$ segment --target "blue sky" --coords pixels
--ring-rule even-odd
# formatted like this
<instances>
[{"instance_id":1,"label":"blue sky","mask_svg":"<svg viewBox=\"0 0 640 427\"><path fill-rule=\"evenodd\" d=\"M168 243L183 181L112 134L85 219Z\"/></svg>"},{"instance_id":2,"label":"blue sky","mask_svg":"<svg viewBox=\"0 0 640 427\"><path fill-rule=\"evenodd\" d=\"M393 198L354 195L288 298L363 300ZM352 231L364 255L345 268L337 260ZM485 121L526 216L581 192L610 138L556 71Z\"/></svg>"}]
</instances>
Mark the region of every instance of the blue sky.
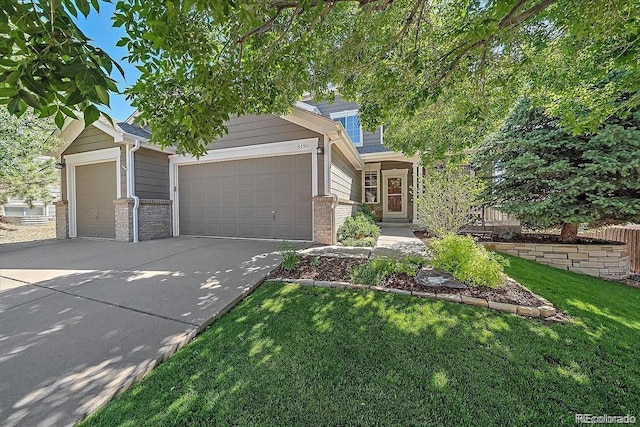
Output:
<instances>
[{"instance_id":1,"label":"blue sky","mask_svg":"<svg viewBox=\"0 0 640 427\"><path fill-rule=\"evenodd\" d=\"M122 58L128 54L126 47L117 47L116 43L125 33L122 28L113 28L111 18L115 8L115 3L100 2L100 12L96 13L93 9L90 14L86 19L80 14L76 22L80 29L91 39L93 44L103 49L116 61L121 65L125 72L124 80L116 69L113 70L112 77L118 82L118 86L121 91L130 86L135 82L140 73L135 67L124 60ZM111 110L106 109L105 112L115 119L125 120L134 110L129 101L126 100L124 95L111 94Z\"/></svg>"}]
</instances>

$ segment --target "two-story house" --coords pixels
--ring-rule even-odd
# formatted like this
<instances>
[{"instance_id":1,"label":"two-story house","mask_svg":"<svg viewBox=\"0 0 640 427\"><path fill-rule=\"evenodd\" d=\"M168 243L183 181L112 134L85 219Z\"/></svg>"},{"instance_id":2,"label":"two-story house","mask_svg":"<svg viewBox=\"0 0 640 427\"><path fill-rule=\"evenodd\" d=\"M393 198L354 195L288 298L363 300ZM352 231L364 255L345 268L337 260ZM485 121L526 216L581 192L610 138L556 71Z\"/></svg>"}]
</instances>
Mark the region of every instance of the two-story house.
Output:
<instances>
[{"instance_id":1,"label":"two-story house","mask_svg":"<svg viewBox=\"0 0 640 427\"><path fill-rule=\"evenodd\" d=\"M59 238L90 237L114 238L121 241L134 241L185 235L221 237L300 240L326 244L335 243L338 230L346 218L356 212L362 203L371 204L380 221L412 223L417 219L411 189L420 190L417 177L425 172L418 160L390 150L384 146L384 132L381 127L374 132L363 131L356 104L342 101L338 95L333 103L303 100L293 106L290 114L280 117L272 115L236 117L227 122L229 133L210 144L207 154L199 158L178 154L172 149L163 149L150 143L148 131L136 125L135 116L113 125L102 119L85 128L81 120L71 121L60 134L68 142L57 155L62 165L62 199L57 205L57 233Z\"/></svg>"}]
</instances>

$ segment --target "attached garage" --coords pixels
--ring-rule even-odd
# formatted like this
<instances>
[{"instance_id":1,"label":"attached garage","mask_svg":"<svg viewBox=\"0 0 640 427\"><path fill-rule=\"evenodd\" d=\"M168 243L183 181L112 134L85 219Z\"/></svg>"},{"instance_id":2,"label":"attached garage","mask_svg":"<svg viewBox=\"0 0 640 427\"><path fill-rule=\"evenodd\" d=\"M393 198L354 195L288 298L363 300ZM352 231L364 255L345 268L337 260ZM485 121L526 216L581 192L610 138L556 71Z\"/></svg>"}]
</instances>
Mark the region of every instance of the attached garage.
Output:
<instances>
[{"instance_id":1,"label":"attached garage","mask_svg":"<svg viewBox=\"0 0 640 427\"><path fill-rule=\"evenodd\" d=\"M117 198L116 179L116 161L110 161L96 164L80 165L75 167L75 179L76 187L75 196L77 237L86 237L115 238L115 211L113 201Z\"/></svg>"},{"instance_id":2,"label":"attached garage","mask_svg":"<svg viewBox=\"0 0 640 427\"><path fill-rule=\"evenodd\" d=\"M295 154L179 165L177 169L179 228L181 235L189 235L300 240L312 240L312 186L313 179L312 162L314 153L308 151L303 154Z\"/></svg>"}]
</instances>

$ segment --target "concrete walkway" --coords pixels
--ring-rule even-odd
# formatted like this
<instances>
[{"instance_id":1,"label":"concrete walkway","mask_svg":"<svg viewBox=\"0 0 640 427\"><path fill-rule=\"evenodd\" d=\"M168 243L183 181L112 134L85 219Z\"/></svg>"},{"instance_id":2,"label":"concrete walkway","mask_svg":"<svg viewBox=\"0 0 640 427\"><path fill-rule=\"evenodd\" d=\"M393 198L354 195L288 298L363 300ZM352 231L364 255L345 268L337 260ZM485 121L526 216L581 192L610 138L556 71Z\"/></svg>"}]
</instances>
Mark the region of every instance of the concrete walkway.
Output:
<instances>
[{"instance_id":1,"label":"concrete walkway","mask_svg":"<svg viewBox=\"0 0 640 427\"><path fill-rule=\"evenodd\" d=\"M366 258L381 256L401 258L410 255L419 255L424 256L428 254L426 245L414 235L412 230L408 228L392 227L383 227L381 229L380 235L374 248L362 247L325 246L313 247L301 252L306 255L315 255L341 257Z\"/></svg>"},{"instance_id":2,"label":"concrete walkway","mask_svg":"<svg viewBox=\"0 0 640 427\"><path fill-rule=\"evenodd\" d=\"M126 244L103 240L68 240L26 245L0 245L0 426L58 426L71 425L109 400L118 391L143 375L174 352L253 290L278 263L277 242L202 238L174 238L134 244Z\"/></svg>"},{"instance_id":3,"label":"concrete walkway","mask_svg":"<svg viewBox=\"0 0 640 427\"><path fill-rule=\"evenodd\" d=\"M424 255L426 250L426 246L421 240L416 237L410 228L390 227L381 227L381 231L376 246L373 250L372 256Z\"/></svg>"}]
</instances>

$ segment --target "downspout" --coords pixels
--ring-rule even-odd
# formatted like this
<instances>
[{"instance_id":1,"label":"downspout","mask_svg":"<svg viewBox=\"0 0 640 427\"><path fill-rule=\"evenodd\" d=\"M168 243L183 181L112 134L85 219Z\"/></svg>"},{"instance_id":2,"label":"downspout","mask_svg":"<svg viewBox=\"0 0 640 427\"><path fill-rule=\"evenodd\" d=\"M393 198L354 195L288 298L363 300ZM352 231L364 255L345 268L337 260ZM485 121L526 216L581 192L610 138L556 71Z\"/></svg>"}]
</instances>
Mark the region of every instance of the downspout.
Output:
<instances>
[{"instance_id":1,"label":"downspout","mask_svg":"<svg viewBox=\"0 0 640 427\"><path fill-rule=\"evenodd\" d=\"M129 176L130 178L129 182L130 186L129 192L129 196L134 199L133 216L133 242L136 243L139 241L138 225L139 203L139 197L135 193L135 157L134 153L140 148L140 141L136 139L134 147L129 150L129 157L130 155L129 164L130 172Z\"/></svg>"},{"instance_id":2,"label":"downspout","mask_svg":"<svg viewBox=\"0 0 640 427\"><path fill-rule=\"evenodd\" d=\"M332 192L331 184L332 172L332 148L337 139L325 138L325 148L326 160L328 167L324 170L328 171L327 176L325 182L325 194L331 196L333 200L331 205L332 213L331 219L332 239L332 244L337 244L337 233L335 217L336 213L336 208L338 204L339 198L336 194Z\"/></svg>"}]
</instances>

